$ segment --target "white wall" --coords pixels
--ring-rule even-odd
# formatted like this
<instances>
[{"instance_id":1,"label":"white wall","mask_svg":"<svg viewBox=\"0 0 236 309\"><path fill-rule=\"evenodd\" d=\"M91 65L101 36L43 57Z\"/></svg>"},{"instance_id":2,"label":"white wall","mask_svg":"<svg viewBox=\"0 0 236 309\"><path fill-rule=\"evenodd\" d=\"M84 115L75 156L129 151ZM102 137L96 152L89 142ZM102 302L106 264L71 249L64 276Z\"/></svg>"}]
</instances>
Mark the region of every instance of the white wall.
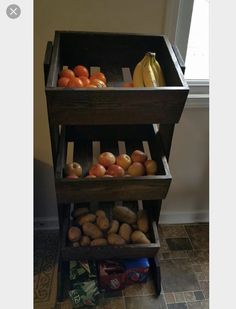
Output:
<instances>
[{"instance_id":1,"label":"white wall","mask_svg":"<svg viewBox=\"0 0 236 309\"><path fill-rule=\"evenodd\" d=\"M197 106L190 108L187 103L179 123L175 127L175 129L169 161L170 170L173 178L167 197L163 202L160 220L162 223L207 221L209 208L209 187L208 189L209 176L209 108Z\"/></svg>"}]
</instances>

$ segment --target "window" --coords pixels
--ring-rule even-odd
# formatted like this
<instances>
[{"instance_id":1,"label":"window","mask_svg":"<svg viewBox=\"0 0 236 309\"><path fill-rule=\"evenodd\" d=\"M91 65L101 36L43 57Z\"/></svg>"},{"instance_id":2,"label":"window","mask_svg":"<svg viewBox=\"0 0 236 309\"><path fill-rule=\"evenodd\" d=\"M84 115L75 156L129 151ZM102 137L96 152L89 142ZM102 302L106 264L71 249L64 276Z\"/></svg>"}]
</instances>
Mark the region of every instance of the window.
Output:
<instances>
[{"instance_id":1,"label":"window","mask_svg":"<svg viewBox=\"0 0 236 309\"><path fill-rule=\"evenodd\" d=\"M204 105L208 106L209 100L209 79L208 53L209 31L208 27L209 5L209 1L205 0L167 0L165 32L172 44L177 47L186 65L185 77L190 88L190 91L187 104L193 102L202 106ZM198 68L204 66L204 70L198 70ZM203 47L203 53L199 50ZM201 57L197 58L197 53ZM199 66L199 61L201 62Z\"/></svg>"},{"instance_id":2,"label":"window","mask_svg":"<svg viewBox=\"0 0 236 309\"><path fill-rule=\"evenodd\" d=\"M185 63L186 65L185 78L197 80L198 79L205 80L209 79L209 0L195 0L194 2L189 36Z\"/></svg>"}]
</instances>

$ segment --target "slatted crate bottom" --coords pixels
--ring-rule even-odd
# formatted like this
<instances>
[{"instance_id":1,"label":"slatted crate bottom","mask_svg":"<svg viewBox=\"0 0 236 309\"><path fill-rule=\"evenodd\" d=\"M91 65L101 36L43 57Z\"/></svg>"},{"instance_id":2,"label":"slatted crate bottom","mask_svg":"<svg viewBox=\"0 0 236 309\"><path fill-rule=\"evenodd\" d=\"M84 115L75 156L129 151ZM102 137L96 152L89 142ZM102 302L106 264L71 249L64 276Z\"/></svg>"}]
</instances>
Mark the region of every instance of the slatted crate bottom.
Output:
<instances>
[{"instance_id":1,"label":"slatted crate bottom","mask_svg":"<svg viewBox=\"0 0 236 309\"><path fill-rule=\"evenodd\" d=\"M61 133L56 172L56 190L58 202L63 203L99 201L139 200L148 200L161 199L165 198L169 188L171 180L171 176L166 158L163 152L158 131L151 125L140 125L134 126L130 125L122 126L114 126L73 126L63 127ZM109 151L117 155L123 153L131 154L136 149L142 150L147 154L149 159L154 159L158 165L157 175L134 177L90 178L85 178L91 165L96 163L100 152ZM83 170L83 177L76 179L68 179L63 176L63 169L66 162L78 161L82 166Z\"/></svg>"},{"instance_id":2,"label":"slatted crate bottom","mask_svg":"<svg viewBox=\"0 0 236 309\"><path fill-rule=\"evenodd\" d=\"M61 253L64 261L84 259L101 260L101 259L126 258L155 257L160 247L159 239L155 217L153 210L146 204L141 201L127 201L121 202L120 200L119 205L122 204L127 207L131 209L135 212L139 209L146 209L148 214L149 222L149 230L147 236L151 242L150 244L128 244L120 246L106 245L108 246L97 246L75 247L68 241L67 234L68 230L71 225L75 225L70 217L65 218L63 228L62 239L61 243L62 243ZM103 209L106 213L107 217L112 221L112 209L116 203L113 202L102 202L98 203L91 203L75 204L74 207L88 207L93 214L98 209Z\"/></svg>"}]
</instances>

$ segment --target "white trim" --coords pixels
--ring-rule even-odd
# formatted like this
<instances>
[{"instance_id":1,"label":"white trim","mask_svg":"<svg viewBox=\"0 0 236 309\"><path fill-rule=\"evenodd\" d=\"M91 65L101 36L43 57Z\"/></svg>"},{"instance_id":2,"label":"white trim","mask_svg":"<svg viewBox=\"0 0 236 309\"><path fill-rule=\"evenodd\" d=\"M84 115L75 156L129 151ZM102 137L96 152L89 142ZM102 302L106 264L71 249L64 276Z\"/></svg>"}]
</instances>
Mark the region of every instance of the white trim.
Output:
<instances>
[{"instance_id":1,"label":"white trim","mask_svg":"<svg viewBox=\"0 0 236 309\"><path fill-rule=\"evenodd\" d=\"M34 230L57 230L59 229L58 218L56 217L38 217L34 219Z\"/></svg>"},{"instance_id":2,"label":"white trim","mask_svg":"<svg viewBox=\"0 0 236 309\"><path fill-rule=\"evenodd\" d=\"M209 222L209 211L188 212L164 212L162 211L160 215L159 224L175 224L192 223L205 222Z\"/></svg>"},{"instance_id":3,"label":"white trim","mask_svg":"<svg viewBox=\"0 0 236 309\"><path fill-rule=\"evenodd\" d=\"M166 7L165 23L164 27L164 31L168 38L171 43L174 44L176 35L178 18L180 4L180 0L174 0L176 1L171 0L167 0Z\"/></svg>"},{"instance_id":4,"label":"white trim","mask_svg":"<svg viewBox=\"0 0 236 309\"><path fill-rule=\"evenodd\" d=\"M185 108L209 108L209 80L187 80L187 83L189 87L189 93L185 106Z\"/></svg>"}]
</instances>

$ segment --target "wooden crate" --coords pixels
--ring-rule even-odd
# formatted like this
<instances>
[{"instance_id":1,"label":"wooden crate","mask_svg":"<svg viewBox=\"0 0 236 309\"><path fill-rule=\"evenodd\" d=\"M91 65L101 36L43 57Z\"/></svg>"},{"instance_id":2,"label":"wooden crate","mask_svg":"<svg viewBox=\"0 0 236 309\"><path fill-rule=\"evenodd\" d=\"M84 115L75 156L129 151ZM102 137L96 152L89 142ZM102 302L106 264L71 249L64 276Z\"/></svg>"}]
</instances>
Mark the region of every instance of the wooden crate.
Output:
<instances>
[{"instance_id":1,"label":"wooden crate","mask_svg":"<svg viewBox=\"0 0 236 309\"><path fill-rule=\"evenodd\" d=\"M154 257L157 253L160 247L159 239L156 222L153 218L150 208L147 212L149 217L149 238L152 244L128 244L120 246L114 246L110 245L106 246L95 246L77 247L73 247L71 243L67 240L67 232L70 226L72 225L69 217L65 218L63 228L61 243L61 253L64 261L83 259L86 258L86 259L99 260L103 259L122 258L131 258L150 257ZM94 211L99 208L105 211L109 219L112 219L112 207L115 205L112 201L107 203L103 203L92 205L91 207ZM130 208L135 212L139 209L146 208L143 206L141 201L133 201L131 202L123 202L123 205ZM76 205L76 207L80 207L80 205ZM82 207L86 206L83 203ZM89 207L91 205L86 205Z\"/></svg>"},{"instance_id":2,"label":"wooden crate","mask_svg":"<svg viewBox=\"0 0 236 309\"><path fill-rule=\"evenodd\" d=\"M171 182L171 176L166 158L163 153L157 127L152 125L136 125L114 126L71 126L63 127L61 133L57 162L55 183L56 187L57 199L59 203L94 201L141 200L145 200L164 199L167 193ZM120 153L126 153L130 155L136 148L145 151L148 155L150 159L154 159L158 165L158 170L157 175L150 176L132 177L96 178L85 178L91 165L96 162L99 152L110 151L116 155ZM68 179L63 176L63 169L66 162L78 161L82 166L83 170L83 177L78 179ZM68 149L69 147L74 149L70 149L71 157L67 159ZM96 154L94 144L97 144L98 151Z\"/></svg>"},{"instance_id":3,"label":"wooden crate","mask_svg":"<svg viewBox=\"0 0 236 309\"><path fill-rule=\"evenodd\" d=\"M177 123L181 116L189 90L180 67L170 43L165 36L101 33L56 31L51 56L50 51L46 54L49 65L49 72L46 84L46 94L49 114L55 124L136 124L159 123ZM63 66L73 67L78 64L82 64L91 69L95 67L105 73L108 80L108 87L100 89L66 89L57 87L58 75ZM162 68L167 83L167 87L149 88L127 88L121 87L122 82L131 80L135 66L143 57L147 51L155 52Z\"/></svg>"}]
</instances>

